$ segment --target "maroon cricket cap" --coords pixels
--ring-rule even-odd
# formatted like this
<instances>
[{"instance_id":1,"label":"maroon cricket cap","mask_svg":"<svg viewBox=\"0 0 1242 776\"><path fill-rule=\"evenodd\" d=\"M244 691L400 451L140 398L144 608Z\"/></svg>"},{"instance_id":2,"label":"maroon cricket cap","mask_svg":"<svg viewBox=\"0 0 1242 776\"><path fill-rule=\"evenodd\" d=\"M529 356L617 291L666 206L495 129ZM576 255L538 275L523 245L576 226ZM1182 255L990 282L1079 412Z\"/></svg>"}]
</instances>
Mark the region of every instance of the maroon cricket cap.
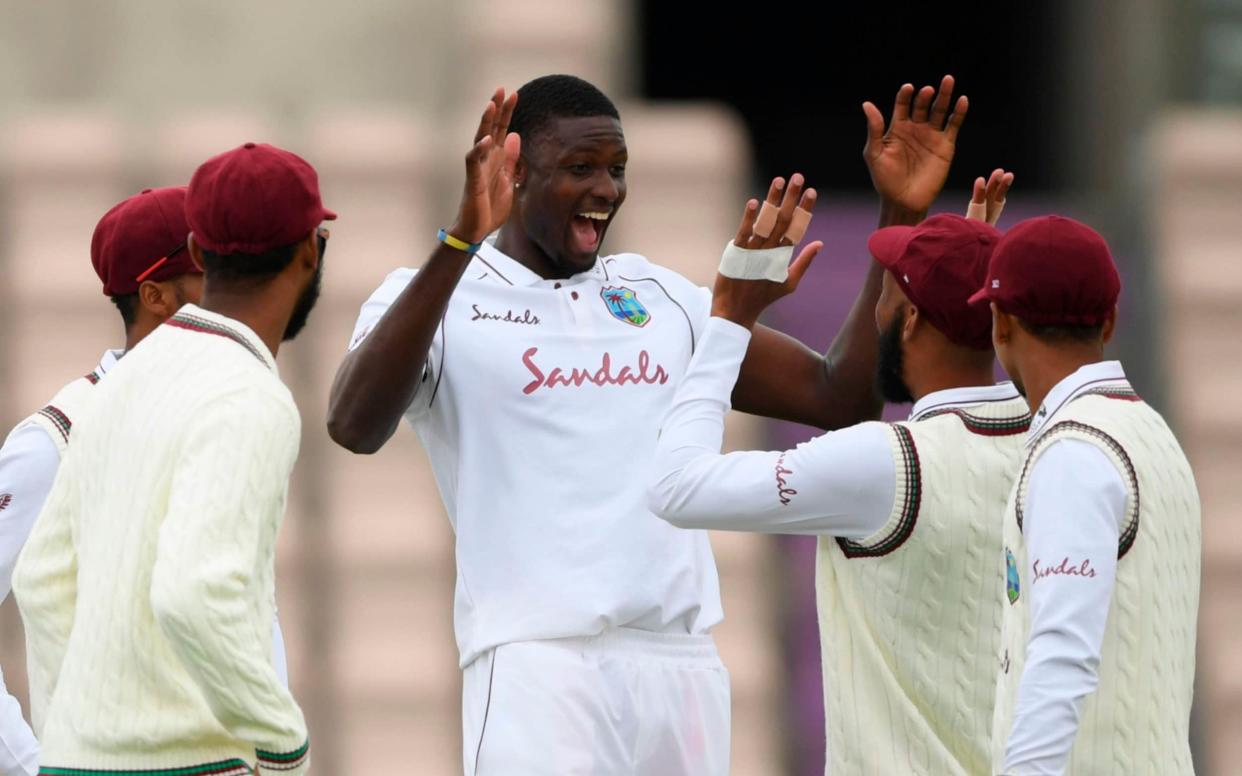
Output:
<instances>
[{"instance_id":1,"label":"maroon cricket cap","mask_svg":"<svg viewBox=\"0 0 1242 776\"><path fill-rule=\"evenodd\" d=\"M196 170L189 184L186 202L186 214L195 242L204 249L220 255L257 254L294 243L306 237L322 221L335 219L337 214L323 207L319 190L317 173L309 163L295 154L271 145L250 142L209 159Z\"/></svg>"},{"instance_id":2,"label":"maroon cricket cap","mask_svg":"<svg viewBox=\"0 0 1242 776\"><path fill-rule=\"evenodd\" d=\"M147 189L117 204L102 217L94 230L91 246L91 261L103 284L103 294L110 296L121 296L135 293L144 280L161 281L188 274L201 274L185 248L190 229L185 218L186 187L169 187L156 189Z\"/></svg>"},{"instance_id":3,"label":"maroon cricket cap","mask_svg":"<svg viewBox=\"0 0 1242 776\"><path fill-rule=\"evenodd\" d=\"M1114 309L1121 290L1121 281L1107 244L1096 231L1075 220L1053 214L1022 221L1007 231L993 252L985 282L970 299L972 304L995 303L1000 310L1037 325L1075 325L1092 326L1102 324Z\"/></svg>"},{"instance_id":4,"label":"maroon cricket cap","mask_svg":"<svg viewBox=\"0 0 1242 776\"><path fill-rule=\"evenodd\" d=\"M927 219L917 226L892 226L879 229L869 238L868 247L875 259L888 270L907 296L939 331L956 344L982 350L991 348L991 315L989 310L972 307L966 302L971 293L978 288L986 275L988 260L1002 236L998 230L984 222L942 213Z\"/></svg>"}]
</instances>

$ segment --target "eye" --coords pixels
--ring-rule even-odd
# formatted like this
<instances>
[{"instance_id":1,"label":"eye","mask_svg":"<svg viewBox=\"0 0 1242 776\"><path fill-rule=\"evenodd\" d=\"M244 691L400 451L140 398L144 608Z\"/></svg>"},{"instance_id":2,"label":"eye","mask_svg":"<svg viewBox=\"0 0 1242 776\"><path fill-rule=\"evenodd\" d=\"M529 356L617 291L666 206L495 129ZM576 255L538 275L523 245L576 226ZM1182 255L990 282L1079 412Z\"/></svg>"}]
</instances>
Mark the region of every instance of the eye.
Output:
<instances>
[{"instance_id":1,"label":"eye","mask_svg":"<svg viewBox=\"0 0 1242 776\"><path fill-rule=\"evenodd\" d=\"M619 178L624 177L625 173L625 165L615 165L610 168L611 174L615 177Z\"/></svg>"},{"instance_id":2,"label":"eye","mask_svg":"<svg viewBox=\"0 0 1242 776\"><path fill-rule=\"evenodd\" d=\"M568 168L574 175L588 175L591 169L589 165L579 163L569 165Z\"/></svg>"}]
</instances>

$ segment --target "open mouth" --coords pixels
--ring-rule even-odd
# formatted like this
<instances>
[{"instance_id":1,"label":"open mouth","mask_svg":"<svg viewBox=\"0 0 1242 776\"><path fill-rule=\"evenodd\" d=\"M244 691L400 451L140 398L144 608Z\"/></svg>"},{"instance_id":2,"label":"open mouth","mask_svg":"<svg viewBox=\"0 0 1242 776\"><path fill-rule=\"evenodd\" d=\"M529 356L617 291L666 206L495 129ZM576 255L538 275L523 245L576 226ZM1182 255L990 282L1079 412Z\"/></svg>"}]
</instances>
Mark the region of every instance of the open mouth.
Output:
<instances>
[{"instance_id":1,"label":"open mouth","mask_svg":"<svg viewBox=\"0 0 1242 776\"><path fill-rule=\"evenodd\" d=\"M611 212L599 211L584 211L575 215L571 220L572 248L579 253L595 253L598 249L605 229L611 216Z\"/></svg>"}]
</instances>

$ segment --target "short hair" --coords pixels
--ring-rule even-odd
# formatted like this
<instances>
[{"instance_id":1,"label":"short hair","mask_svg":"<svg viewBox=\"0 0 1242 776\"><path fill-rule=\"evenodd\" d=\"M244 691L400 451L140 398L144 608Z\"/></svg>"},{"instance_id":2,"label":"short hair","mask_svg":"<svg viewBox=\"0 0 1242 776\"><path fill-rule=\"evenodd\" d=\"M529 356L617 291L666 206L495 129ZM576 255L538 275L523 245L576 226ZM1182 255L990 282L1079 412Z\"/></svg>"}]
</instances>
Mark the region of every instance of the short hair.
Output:
<instances>
[{"instance_id":1,"label":"short hair","mask_svg":"<svg viewBox=\"0 0 1242 776\"><path fill-rule=\"evenodd\" d=\"M1090 343L1103 337L1103 324L1086 325L1078 324L1062 324L1044 325L1031 323L1019 317L1018 322L1024 330L1038 339L1051 343Z\"/></svg>"},{"instance_id":2,"label":"short hair","mask_svg":"<svg viewBox=\"0 0 1242 776\"><path fill-rule=\"evenodd\" d=\"M568 118L605 116L620 120L619 112L612 101L599 89L583 79L570 75L557 74L539 77L518 88L518 100L508 129L522 137L524 150L529 147L528 143L555 118Z\"/></svg>"},{"instance_id":3,"label":"short hair","mask_svg":"<svg viewBox=\"0 0 1242 776\"><path fill-rule=\"evenodd\" d=\"M274 248L259 254L236 253L224 255L204 250L202 255L205 274L210 280L227 284L249 284L258 285L264 283L284 270L293 260L302 241Z\"/></svg>"},{"instance_id":4,"label":"short hair","mask_svg":"<svg viewBox=\"0 0 1242 776\"><path fill-rule=\"evenodd\" d=\"M120 313L125 327L128 328L135 324L137 311L139 303L139 295L135 293L120 295L114 295L109 297Z\"/></svg>"}]
</instances>

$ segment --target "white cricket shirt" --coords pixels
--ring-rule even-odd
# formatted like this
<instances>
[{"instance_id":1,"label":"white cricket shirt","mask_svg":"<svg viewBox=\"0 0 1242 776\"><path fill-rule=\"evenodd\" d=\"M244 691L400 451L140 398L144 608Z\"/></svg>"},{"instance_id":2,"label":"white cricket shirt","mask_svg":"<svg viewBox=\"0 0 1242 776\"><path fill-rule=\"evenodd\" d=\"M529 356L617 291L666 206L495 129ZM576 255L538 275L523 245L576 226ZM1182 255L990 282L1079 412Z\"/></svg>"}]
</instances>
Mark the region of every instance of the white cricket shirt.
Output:
<instances>
[{"instance_id":1,"label":"white cricket shirt","mask_svg":"<svg viewBox=\"0 0 1242 776\"><path fill-rule=\"evenodd\" d=\"M616 625L658 632L705 633L722 618L717 573L706 533L676 529L647 510L645 491L660 424L710 315L710 294L679 275L631 253L599 258L592 269L561 281L545 280L487 243L471 261L434 338L424 380L406 416L426 448L456 539L455 629L463 667L485 650L507 642L593 635ZM363 306L351 343L357 347L415 275L413 268L394 271Z\"/></svg>"}]
</instances>

